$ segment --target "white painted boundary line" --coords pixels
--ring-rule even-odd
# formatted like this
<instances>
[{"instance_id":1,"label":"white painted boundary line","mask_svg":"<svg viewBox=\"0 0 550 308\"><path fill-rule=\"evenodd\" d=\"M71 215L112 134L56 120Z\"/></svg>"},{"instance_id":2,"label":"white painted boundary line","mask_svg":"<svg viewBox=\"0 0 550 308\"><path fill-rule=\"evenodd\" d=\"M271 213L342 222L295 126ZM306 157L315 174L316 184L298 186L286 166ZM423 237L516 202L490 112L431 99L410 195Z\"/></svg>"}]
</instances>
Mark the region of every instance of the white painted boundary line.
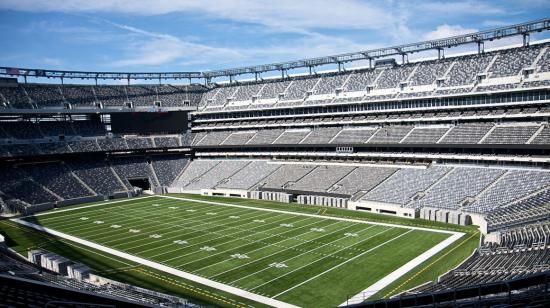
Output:
<instances>
[{"instance_id":1,"label":"white painted boundary line","mask_svg":"<svg viewBox=\"0 0 550 308\"><path fill-rule=\"evenodd\" d=\"M104 252L113 255L171 274L192 281L229 293L261 303L275 307L290 308L299 307L281 301L243 290L198 276L196 275L179 270L151 261L135 256L107 247L67 234L47 228L19 219L12 219L12 221L32 228L40 231L60 237Z\"/></svg>"},{"instance_id":2,"label":"white painted boundary line","mask_svg":"<svg viewBox=\"0 0 550 308\"><path fill-rule=\"evenodd\" d=\"M465 234L459 232L393 224L367 221L345 218L327 216L279 210L225 203L170 196L156 195L156 197L193 202L263 211L333 220L360 223L390 227L424 231L439 233L450 234L451 236L380 280L352 298L360 296L362 300L364 293L371 296L407 273L414 268L456 241ZM296 307L296 306L243 290L185 272L154 262L122 252L97 244L66 234L18 219L12 219L12 221L28 226L35 229L61 237L141 264L193 281L233 294L262 303L279 307ZM126 199L120 201L110 202L86 206L39 214L34 216L50 214L113 203L127 201L130 199ZM155 197L155 196L142 197L145 198Z\"/></svg>"},{"instance_id":3,"label":"white painted boundary line","mask_svg":"<svg viewBox=\"0 0 550 308\"><path fill-rule=\"evenodd\" d=\"M409 229L415 230L426 231L437 233L441 233L453 235L458 234L464 235L464 233L452 231L444 230L433 229L421 227L410 226L376 222L354 219L337 217L327 216L322 216L314 214L303 213L272 209L263 208L259 207L255 207L233 204L229 203L217 202L178 197L159 195L156 197L165 198L201 203L217 205L227 206L250 209L254 210L288 214L292 215L301 216L313 217L321 219L326 219L360 223L375 225L379 225L389 227Z\"/></svg>"},{"instance_id":4,"label":"white painted boundary line","mask_svg":"<svg viewBox=\"0 0 550 308\"><path fill-rule=\"evenodd\" d=\"M428 250L402 266L370 286L361 292L350 298L339 306L340 307L362 302L365 299L367 299L386 287L403 276L417 266L424 262L444 249L464 235L459 233L451 236Z\"/></svg>"},{"instance_id":5,"label":"white painted boundary line","mask_svg":"<svg viewBox=\"0 0 550 308\"><path fill-rule=\"evenodd\" d=\"M147 198L156 197L152 195L150 196L141 197L133 198L126 198L121 200L115 201L106 202L95 204L85 206L77 207L62 209L56 209L43 213L41 213L33 214L21 217L19 218L23 218L33 216L41 216L55 214L63 212L70 211L87 208L95 207L103 205L124 202L134 201Z\"/></svg>"},{"instance_id":6,"label":"white painted boundary line","mask_svg":"<svg viewBox=\"0 0 550 308\"><path fill-rule=\"evenodd\" d=\"M414 230L410 230L406 232L392 238L382 243L363 252L343 262L320 273L285 290L273 296L275 298L284 294L319 277L354 260L363 256L395 240L404 236L413 231ZM380 232L375 235L370 237L371 238L377 235L385 232L392 229L387 229L387 230Z\"/></svg>"},{"instance_id":7,"label":"white painted boundary line","mask_svg":"<svg viewBox=\"0 0 550 308\"><path fill-rule=\"evenodd\" d=\"M405 229L426 231L440 233L450 234L451 236L415 258L370 286L362 292L351 298L363 298L363 295L366 294L365 299L373 295L377 292L395 281L406 274L414 268L441 251L462 237L466 233L458 232L426 228L410 226L397 225L393 224L374 222L336 217L326 216L328 217L312 214L302 213L254 207L218 202L199 200L169 196L158 196L158 197L188 201L192 201L200 203L228 206L253 209L272 212L292 214L302 216L316 217L318 218L360 223L376 225L380 225L388 227L405 228Z\"/></svg>"}]
</instances>

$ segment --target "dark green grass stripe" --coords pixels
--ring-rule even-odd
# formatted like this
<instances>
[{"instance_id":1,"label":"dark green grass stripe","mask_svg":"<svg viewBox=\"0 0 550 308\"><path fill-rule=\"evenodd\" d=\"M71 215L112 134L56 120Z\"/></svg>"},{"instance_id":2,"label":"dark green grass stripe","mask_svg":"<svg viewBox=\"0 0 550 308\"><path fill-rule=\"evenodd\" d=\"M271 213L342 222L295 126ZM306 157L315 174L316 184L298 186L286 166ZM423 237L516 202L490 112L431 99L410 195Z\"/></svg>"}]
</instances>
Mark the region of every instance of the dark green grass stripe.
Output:
<instances>
[{"instance_id":1,"label":"dark green grass stripe","mask_svg":"<svg viewBox=\"0 0 550 308\"><path fill-rule=\"evenodd\" d=\"M267 268L271 263L284 261L303 253L300 251L307 251L315 249L324 244L331 243L339 239L344 239L344 233L349 232L359 232L369 227L370 229L364 232L366 235L376 231L378 229L382 230L386 228L374 226L375 227L370 228L370 226L359 224L351 224L343 229L335 233L322 235L314 241L298 244L294 250L290 249L283 250L279 250L273 254L250 263L240 268L236 268L222 274L218 274L213 276L220 280L232 282L243 277L243 273L252 273ZM354 241L354 239L348 239L346 240Z\"/></svg>"},{"instance_id":2,"label":"dark green grass stripe","mask_svg":"<svg viewBox=\"0 0 550 308\"><path fill-rule=\"evenodd\" d=\"M288 249L293 245L300 242L306 241L309 234L311 240L320 235L308 230L314 227L319 228L328 228L339 223L335 221L327 221L319 220L302 227L289 230L281 230L280 235L272 235L256 240L256 242L250 242L242 246L231 247L231 248L217 253L217 254L203 258L187 264L182 264L182 266L195 269L192 272L200 272L200 270L206 267L217 265L222 262L234 259L235 260L248 260L247 258L243 259L234 258L230 257L235 254L246 255L251 252L271 246L277 247L280 249Z\"/></svg>"},{"instance_id":3,"label":"dark green grass stripe","mask_svg":"<svg viewBox=\"0 0 550 308\"><path fill-rule=\"evenodd\" d=\"M223 250L231 247L243 245L250 242L242 238L245 236L259 236L260 238L265 237L270 235L269 230L277 227L282 223L293 223L299 225L308 223L311 219L300 217L287 217L283 220L275 221L272 223L259 226L261 229L258 230L244 229L240 231L245 233L240 236L236 235L227 235L222 232L218 238L211 239L200 244L212 247L217 247L216 249ZM185 263L208 256L216 252L203 251L199 249L201 247L194 247L185 254L180 254L178 256L167 259L163 258L163 262L168 262L177 266L181 264ZM174 252L170 254L174 256ZM237 242L233 241L237 239Z\"/></svg>"},{"instance_id":4,"label":"dark green grass stripe","mask_svg":"<svg viewBox=\"0 0 550 308\"><path fill-rule=\"evenodd\" d=\"M445 239L449 235L415 230L391 242L340 267L302 285L276 298L299 305L307 305L316 300L322 302L327 306L336 306L345 301L347 296L355 295L393 271ZM260 292L264 291L271 292L277 291L281 292L288 289L293 285L300 283L301 277L295 276L283 281L278 281L278 287L271 285L267 288L261 288L255 291ZM315 291L321 288L323 292Z\"/></svg>"},{"instance_id":5,"label":"dark green grass stripe","mask_svg":"<svg viewBox=\"0 0 550 308\"><path fill-rule=\"evenodd\" d=\"M131 205L127 204L128 208L122 209L123 208L118 208L96 207L89 209L86 213L82 213L78 210L73 211L69 214L60 217L44 216L35 216L27 217L25 220L51 226L56 228L61 227L70 228L75 226L79 227L79 222L82 222L79 217L86 217L99 219L103 219L107 218L115 212L129 212L133 211L136 207L144 207L149 205L149 203L138 203Z\"/></svg>"},{"instance_id":6,"label":"dark green grass stripe","mask_svg":"<svg viewBox=\"0 0 550 308\"><path fill-rule=\"evenodd\" d=\"M227 216L220 217L218 216L210 216L204 215L202 218L199 214L199 217L185 218L177 218L160 222L154 219L146 218L142 218L146 225L155 224L158 226L150 232L145 232L145 234L162 234L168 232L182 230L212 232L221 230L227 228L233 228L238 226L238 221L232 219ZM257 214L256 212L256 216L252 216L251 218L260 217L267 217L267 215ZM139 235L135 234L135 238L140 239ZM110 242L110 244L117 245L116 242ZM124 213L122 216L126 216Z\"/></svg>"},{"instance_id":7,"label":"dark green grass stripe","mask_svg":"<svg viewBox=\"0 0 550 308\"><path fill-rule=\"evenodd\" d=\"M277 271L278 269L271 268L266 270L260 275L254 275L238 283L245 288L255 290L261 293L269 292L269 294L274 295L284 290L282 287L287 288L291 285L304 281L357 255L364 251L373 248L409 231L395 228L393 229L387 229L350 244L347 248L344 248L334 251L326 256L320 256L311 254L307 254L297 259L290 260L285 262L289 267L281 271ZM361 250L357 252L354 248Z\"/></svg>"},{"instance_id":8,"label":"dark green grass stripe","mask_svg":"<svg viewBox=\"0 0 550 308\"><path fill-rule=\"evenodd\" d=\"M197 225L206 225L210 220L215 221L220 219L216 217L205 216L208 218L201 217L201 214L192 214L193 216L197 215L197 220L187 219L184 217L179 217L167 219L168 218L160 219L167 216L160 215L158 218L149 217L150 215L145 211L141 212L132 212L127 214L121 213L110 213L112 219L108 224L119 224L128 226L127 221L134 217L135 223L129 224L129 228L133 228L141 230L152 228L153 232L143 232L140 234L148 234L157 233L163 225L170 229L174 229L177 225L182 224L190 228L194 223ZM104 234L98 234L94 232L89 238L104 236ZM84 233L78 232L79 236L86 236ZM110 230L109 232L117 233L117 230ZM60 230L68 231L64 227ZM136 234L135 237L140 236Z\"/></svg>"},{"instance_id":9,"label":"dark green grass stripe","mask_svg":"<svg viewBox=\"0 0 550 308\"><path fill-rule=\"evenodd\" d=\"M279 252L283 249L298 249L297 247L306 242L313 242L326 235L319 233L308 232L297 235L293 238L286 238L281 241L270 241L265 245L255 245L248 250L240 250L239 253L246 253L250 259L241 260L237 259L228 259L219 263L217 263L215 267L201 268L197 270L202 275L208 277L214 277L222 273L227 272L241 266L267 258ZM333 225L326 227L328 233L336 232L344 230L350 226L341 222L337 222ZM273 245L268 245L269 243L273 243Z\"/></svg>"},{"instance_id":10,"label":"dark green grass stripe","mask_svg":"<svg viewBox=\"0 0 550 308\"><path fill-rule=\"evenodd\" d=\"M78 214L84 214L95 210L99 208L107 208L115 210L117 209L121 210L138 205L142 203L150 202L154 200L157 202L170 202L167 199L155 197L149 198L137 198L124 200L120 202L116 201L112 203L101 204L83 205L79 205L71 209L71 207L59 209L55 209L48 211L40 213L36 216L30 216L25 219L40 218L44 220L42 221L47 221L51 219L56 219L64 217L69 217ZM85 206L82 208L77 208L81 206Z\"/></svg>"},{"instance_id":11,"label":"dark green grass stripe","mask_svg":"<svg viewBox=\"0 0 550 308\"><path fill-rule=\"evenodd\" d=\"M158 207L155 207L150 204L139 204L127 209L122 210L120 209L116 209L118 210L106 208L96 208L92 211L86 214L74 213L75 215L71 217L63 217L63 219L58 221L41 221L42 217L36 217L35 220L43 224L47 224L52 227L56 228L61 226L65 228L71 228L71 223L75 226L79 226L78 222L82 222L79 217L84 216L89 218L102 219L109 219L113 214L120 213L124 213L141 214L133 218L129 218L130 221L138 219L142 216L147 216L153 218L166 219L168 212L167 210L162 210ZM203 209L205 213L207 210L198 205L194 207L190 207L190 209L195 209L199 211L198 209ZM195 214L193 212L182 212L180 215L186 216ZM167 206L178 204L175 202L166 203Z\"/></svg>"}]
</instances>

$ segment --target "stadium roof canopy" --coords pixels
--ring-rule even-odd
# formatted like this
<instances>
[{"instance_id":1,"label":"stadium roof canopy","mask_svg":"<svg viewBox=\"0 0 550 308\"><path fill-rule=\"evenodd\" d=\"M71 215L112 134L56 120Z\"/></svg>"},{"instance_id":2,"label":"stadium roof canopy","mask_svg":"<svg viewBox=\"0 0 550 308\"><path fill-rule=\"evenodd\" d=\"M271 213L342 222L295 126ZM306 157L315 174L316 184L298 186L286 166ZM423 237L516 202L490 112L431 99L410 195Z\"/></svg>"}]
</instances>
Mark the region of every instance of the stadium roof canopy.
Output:
<instances>
[{"instance_id":1,"label":"stadium roof canopy","mask_svg":"<svg viewBox=\"0 0 550 308\"><path fill-rule=\"evenodd\" d=\"M342 64L355 61L375 59L394 56L400 56L404 57L409 54L429 50L438 50L440 56L443 49L471 43L478 44L478 52L483 52L483 42L514 36L522 35L524 44L529 44L529 33L546 31L550 29L550 18L545 18L522 23L478 32L439 39L370 50L342 54L330 56L313 58L284 62L200 72L95 72L36 69L8 67L0 67L0 75L8 76L46 78L75 79L87 79L104 80L108 79L117 80L141 80L190 79L196 79L208 82L213 78L228 77L232 81L234 76L249 74L253 74L258 78L259 74L271 71L280 71L284 77L286 71L299 68L310 68L332 64L337 64L340 70Z\"/></svg>"}]
</instances>

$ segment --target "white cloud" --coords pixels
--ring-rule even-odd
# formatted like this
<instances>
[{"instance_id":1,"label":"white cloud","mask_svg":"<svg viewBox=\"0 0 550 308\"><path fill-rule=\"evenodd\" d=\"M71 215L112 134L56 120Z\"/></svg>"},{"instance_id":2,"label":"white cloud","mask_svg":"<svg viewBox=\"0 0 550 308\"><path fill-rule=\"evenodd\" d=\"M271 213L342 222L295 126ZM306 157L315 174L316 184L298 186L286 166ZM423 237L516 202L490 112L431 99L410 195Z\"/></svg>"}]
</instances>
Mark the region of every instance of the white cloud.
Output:
<instances>
[{"instance_id":1,"label":"white cloud","mask_svg":"<svg viewBox=\"0 0 550 308\"><path fill-rule=\"evenodd\" d=\"M126 25L119 24L106 20L102 21L130 33L136 35L127 41L125 45L123 58L115 61L111 64L115 67L141 66L145 65L152 66L177 62L182 66L187 66L201 64L233 66L235 62L240 62L245 65L257 64L285 59L306 58L353 51L370 49L381 46L377 45L358 44L346 39L324 35L312 32L294 41L290 41L283 45L271 45L248 48L241 47L237 48L218 47L184 40L168 34L153 32Z\"/></svg>"},{"instance_id":2,"label":"white cloud","mask_svg":"<svg viewBox=\"0 0 550 308\"><path fill-rule=\"evenodd\" d=\"M496 20L488 19L490 20L485 20L482 22L482 26L491 28L496 27L501 27L505 26L510 25L511 22L509 21L500 20Z\"/></svg>"},{"instance_id":3,"label":"white cloud","mask_svg":"<svg viewBox=\"0 0 550 308\"><path fill-rule=\"evenodd\" d=\"M411 2L410 5L420 12L424 12L426 14L445 14L441 16L471 15L485 15L489 16L492 15L505 14L507 13L506 9L498 5L492 4L482 1L433 1Z\"/></svg>"},{"instance_id":4,"label":"white cloud","mask_svg":"<svg viewBox=\"0 0 550 308\"><path fill-rule=\"evenodd\" d=\"M434 30L423 35L424 40L432 40L442 38L455 36L469 33L478 32L478 29L472 28L465 28L459 25L453 25L443 24L439 26Z\"/></svg>"},{"instance_id":5,"label":"white cloud","mask_svg":"<svg viewBox=\"0 0 550 308\"><path fill-rule=\"evenodd\" d=\"M52 66L59 66L63 64L63 61L60 59L58 58L46 57L42 59L42 61L45 65Z\"/></svg>"},{"instance_id":6,"label":"white cloud","mask_svg":"<svg viewBox=\"0 0 550 308\"><path fill-rule=\"evenodd\" d=\"M123 0L119 1L103 0L50 0L46 1L36 0L1 0L0 9L40 12L70 12L77 13L114 12L144 15L156 15L177 12L203 13L212 17L257 24L295 31L303 29L328 28L381 29L392 23L393 17L381 6L356 0L342 0L338 1L324 0L280 0L276 1L268 0L207 0L203 1L183 0L174 1L170 0Z\"/></svg>"},{"instance_id":7,"label":"white cloud","mask_svg":"<svg viewBox=\"0 0 550 308\"><path fill-rule=\"evenodd\" d=\"M64 39L89 43L108 43L110 49L100 63L103 67L129 68L133 69L143 66L177 65L173 70L181 70L195 65L205 68L218 68L232 66L258 64L269 62L313 57L369 49L396 44L446 37L478 31L474 28L457 25L462 19L452 17L470 15L481 15L488 20L502 20L507 13L502 7L510 8L500 3L492 4L488 2L468 0L456 1L427 1L411 0L407 1L315 0L121 0L0 0L0 9L36 12L62 12L78 15L108 16L101 13L116 13L145 16L184 12L211 21L232 21L241 28L246 27L253 28L257 37L258 31L263 31L266 37L273 33L296 33L283 41L256 40L251 46L218 45L187 37L177 37L168 33L153 32L127 25L116 23L96 17L80 16L110 26L109 30L72 26L61 23L37 24L35 30L49 31L62 34ZM334 33L363 32L365 36L352 38L328 34L325 30L334 30ZM440 24L435 30L425 33L419 29L444 21L451 24ZM412 27L421 18L425 18L424 25L417 28ZM372 42L371 32L379 44L368 44L363 42Z\"/></svg>"}]
</instances>

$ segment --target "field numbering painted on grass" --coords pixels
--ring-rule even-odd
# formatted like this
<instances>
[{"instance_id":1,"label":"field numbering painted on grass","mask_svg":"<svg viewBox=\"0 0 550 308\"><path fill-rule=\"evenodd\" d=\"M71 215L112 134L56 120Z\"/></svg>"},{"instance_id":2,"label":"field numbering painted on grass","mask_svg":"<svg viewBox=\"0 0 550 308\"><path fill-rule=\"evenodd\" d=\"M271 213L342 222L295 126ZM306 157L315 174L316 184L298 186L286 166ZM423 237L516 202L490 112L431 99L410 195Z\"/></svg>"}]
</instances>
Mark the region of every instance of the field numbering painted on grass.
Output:
<instances>
[{"instance_id":1,"label":"field numbering painted on grass","mask_svg":"<svg viewBox=\"0 0 550 308\"><path fill-rule=\"evenodd\" d=\"M163 265L170 266L175 269L184 269L188 274L193 273L200 273L200 277L194 277L193 281L199 281L201 276L203 278L210 279L208 286L216 282L222 283L226 282L225 287L233 286L234 281L242 279L235 287L250 291L258 290L257 295L270 294L265 287L259 289L263 284L254 283L254 273L272 268L274 272L269 275L277 275L268 280L288 279L283 277L291 277L292 273L299 271L307 265L296 262L302 259L302 256L318 246L309 244L310 248L303 249L299 246L307 243L313 243L317 239L326 237L337 231L322 221L332 220L339 223L348 222L354 223L342 229L339 234L340 239L349 238L347 242L356 240L351 238L363 238L354 226L361 224L397 227L402 229L432 231L436 233L454 234L455 232L428 229L415 227L399 226L382 223L373 223L351 219L345 219L330 217L320 217L316 215L253 207L226 203L223 202L223 208L211 208L204 206L199 212L200 214L192 215L188 214L181 217L172 214L171 208L181 209L182 211L195 212L200 207L199 203L213 205L222 205L221 203L217 202L206 201L172 197L162 196L160 197L173 200L170 202L160 201L158 205L163 207L155 210L155 215L159 215L160 219L164 221L155 227L156 219L152 219L140 218L139 214L147 215L148 211L142 211L138 208L133 207L130 209L137 212L121 216L127 216L130 222L121 224L122 221L126 222L125 218L118 218L109 216L106 224L112 228L116 229L115 225L129 227L139 227L134 229L126 229L133 233L138 233L140 228L145 232L144 236L148 238L154 238L167 237L161 242L149 240L145 240L144 244L136 246L150 245L150 249L144 251L153 250L154 253L155 246L165 247L172 244L165 244L166 242L183 246L180 248L166 252L167 257L159 259L151 259L155 256L144 255L150 260L162 262L154 265L157 268ZM189 234L195 234L191 231L195 226L200 227L196 230L219 235L202 240L192 245L187 245L186 236L181 234L171 234L176 226L185 226L182 229L189 229ZM316 253L323 256L333 256L333 245L328 243L318 248L327 250ZM297 249L299 256L293 257L296 253L289 254L289 257L278 257L276 253L286 251L290 253L295 245L302 250ZM245 228L241 225L248 223L257 223L252 229L262 228L258 232L253 231L249 228ZM116 241L113 248L127 250L127 243L118 244ZM253 274L250 278L243 277L240 268L241 266L247 271ZM271 244L271 238L277 234L285 234L289 232L289 237L277 235L277 239L282 241L276 241ZM251 250L247 247L254 248L253 244L260 245L265 248L266 253L262 253L259 248ZM172 257L184 260L173 264L167 263ZM244 211L256 210L254 213L264 212L263 216L257 214L251 215ZM356 252L350 251L350 259L346 254L346 259L350 261L354 259L352 255L356 255ZM302 283L292 286L294 283L289 286L293 289L299 287ZM285 291L283 294L292 290L277 290L274 294ZM221 237L229 239L229 241L220 243ZM259 224L267 223L266 220L270 223L268 228ZM279 228L277 232L268 231L266 230ZM108 215L108 210L100 209L103 213ZM75 228L64 228L72 231L69 232L77 231ZM303 238L294 234L300 231ZM63 226L63 224L53 222L53 225ZM219 217L206 217L206 215L217 215ZM151 230L155 230L159 234L151 234ZM139 257L140 252L132 248L137 253L136 257ZM236 262L229 267L227 262ZM225 219L227 223L221 224L219 222ZM252 260L238 263L238 260L247 260ZM238 246L228 243L237 242ZM198 255L193 255L193 253L204 252ZM266 262L264 263L258 263L255 267L254 262ZM249 235L254 237L251 239L246 239ZM217 277L213 282L210 277ZM276 219L280 214L282 219ZM212 228L216 231L206 231ZM260 301L266 303L265 298ZM273 213L270 217L267 212ZM264 243L265 238L270 240ZM243 240L242 244L236 241ZM253 297L250 293L247 298ZM110 234L115 234L114 229ZM76 235L81 235L79 230ZM133 237L134 241L140 240ZM309 232L309 236L303 236ZM263 257L266 261L260 261ZM290 267L290 269L285 271L284 269ZM82 216L77 214L76 218ZM236 230L228 233L229 230ZM319 235L313 236L316 232ZM229 209L234 207L234 211ZM215 267L210 266L215 263ZM183 274L178 271L178 275ZM137 232L130 231L135 229ZM135 216L137 221L133 220ZM146 262L141 259L140 262ZM282 228L288 229L283 231ZM278 242L284 243L279 245ZM109 234L109 230L105 233ZM238 251L243 248L245 250ZM309 254L309 258L313 258ZM182 220L185 221L182 225ZM234 294L239 295L239 292ZM199 235L202 233L195 233Z\"/></svg>"},{"instance_id":2,"label":"field numbering painted on grass","mask_svg":"<svg viewBox=\"0 0 550 308\"><path fill-rule=\"evenodd\" d=\"M269 264L269 267L272 268L285 268L289 267L284 263L280 262L276 262Z\"/></svg>"}]
</instances>

